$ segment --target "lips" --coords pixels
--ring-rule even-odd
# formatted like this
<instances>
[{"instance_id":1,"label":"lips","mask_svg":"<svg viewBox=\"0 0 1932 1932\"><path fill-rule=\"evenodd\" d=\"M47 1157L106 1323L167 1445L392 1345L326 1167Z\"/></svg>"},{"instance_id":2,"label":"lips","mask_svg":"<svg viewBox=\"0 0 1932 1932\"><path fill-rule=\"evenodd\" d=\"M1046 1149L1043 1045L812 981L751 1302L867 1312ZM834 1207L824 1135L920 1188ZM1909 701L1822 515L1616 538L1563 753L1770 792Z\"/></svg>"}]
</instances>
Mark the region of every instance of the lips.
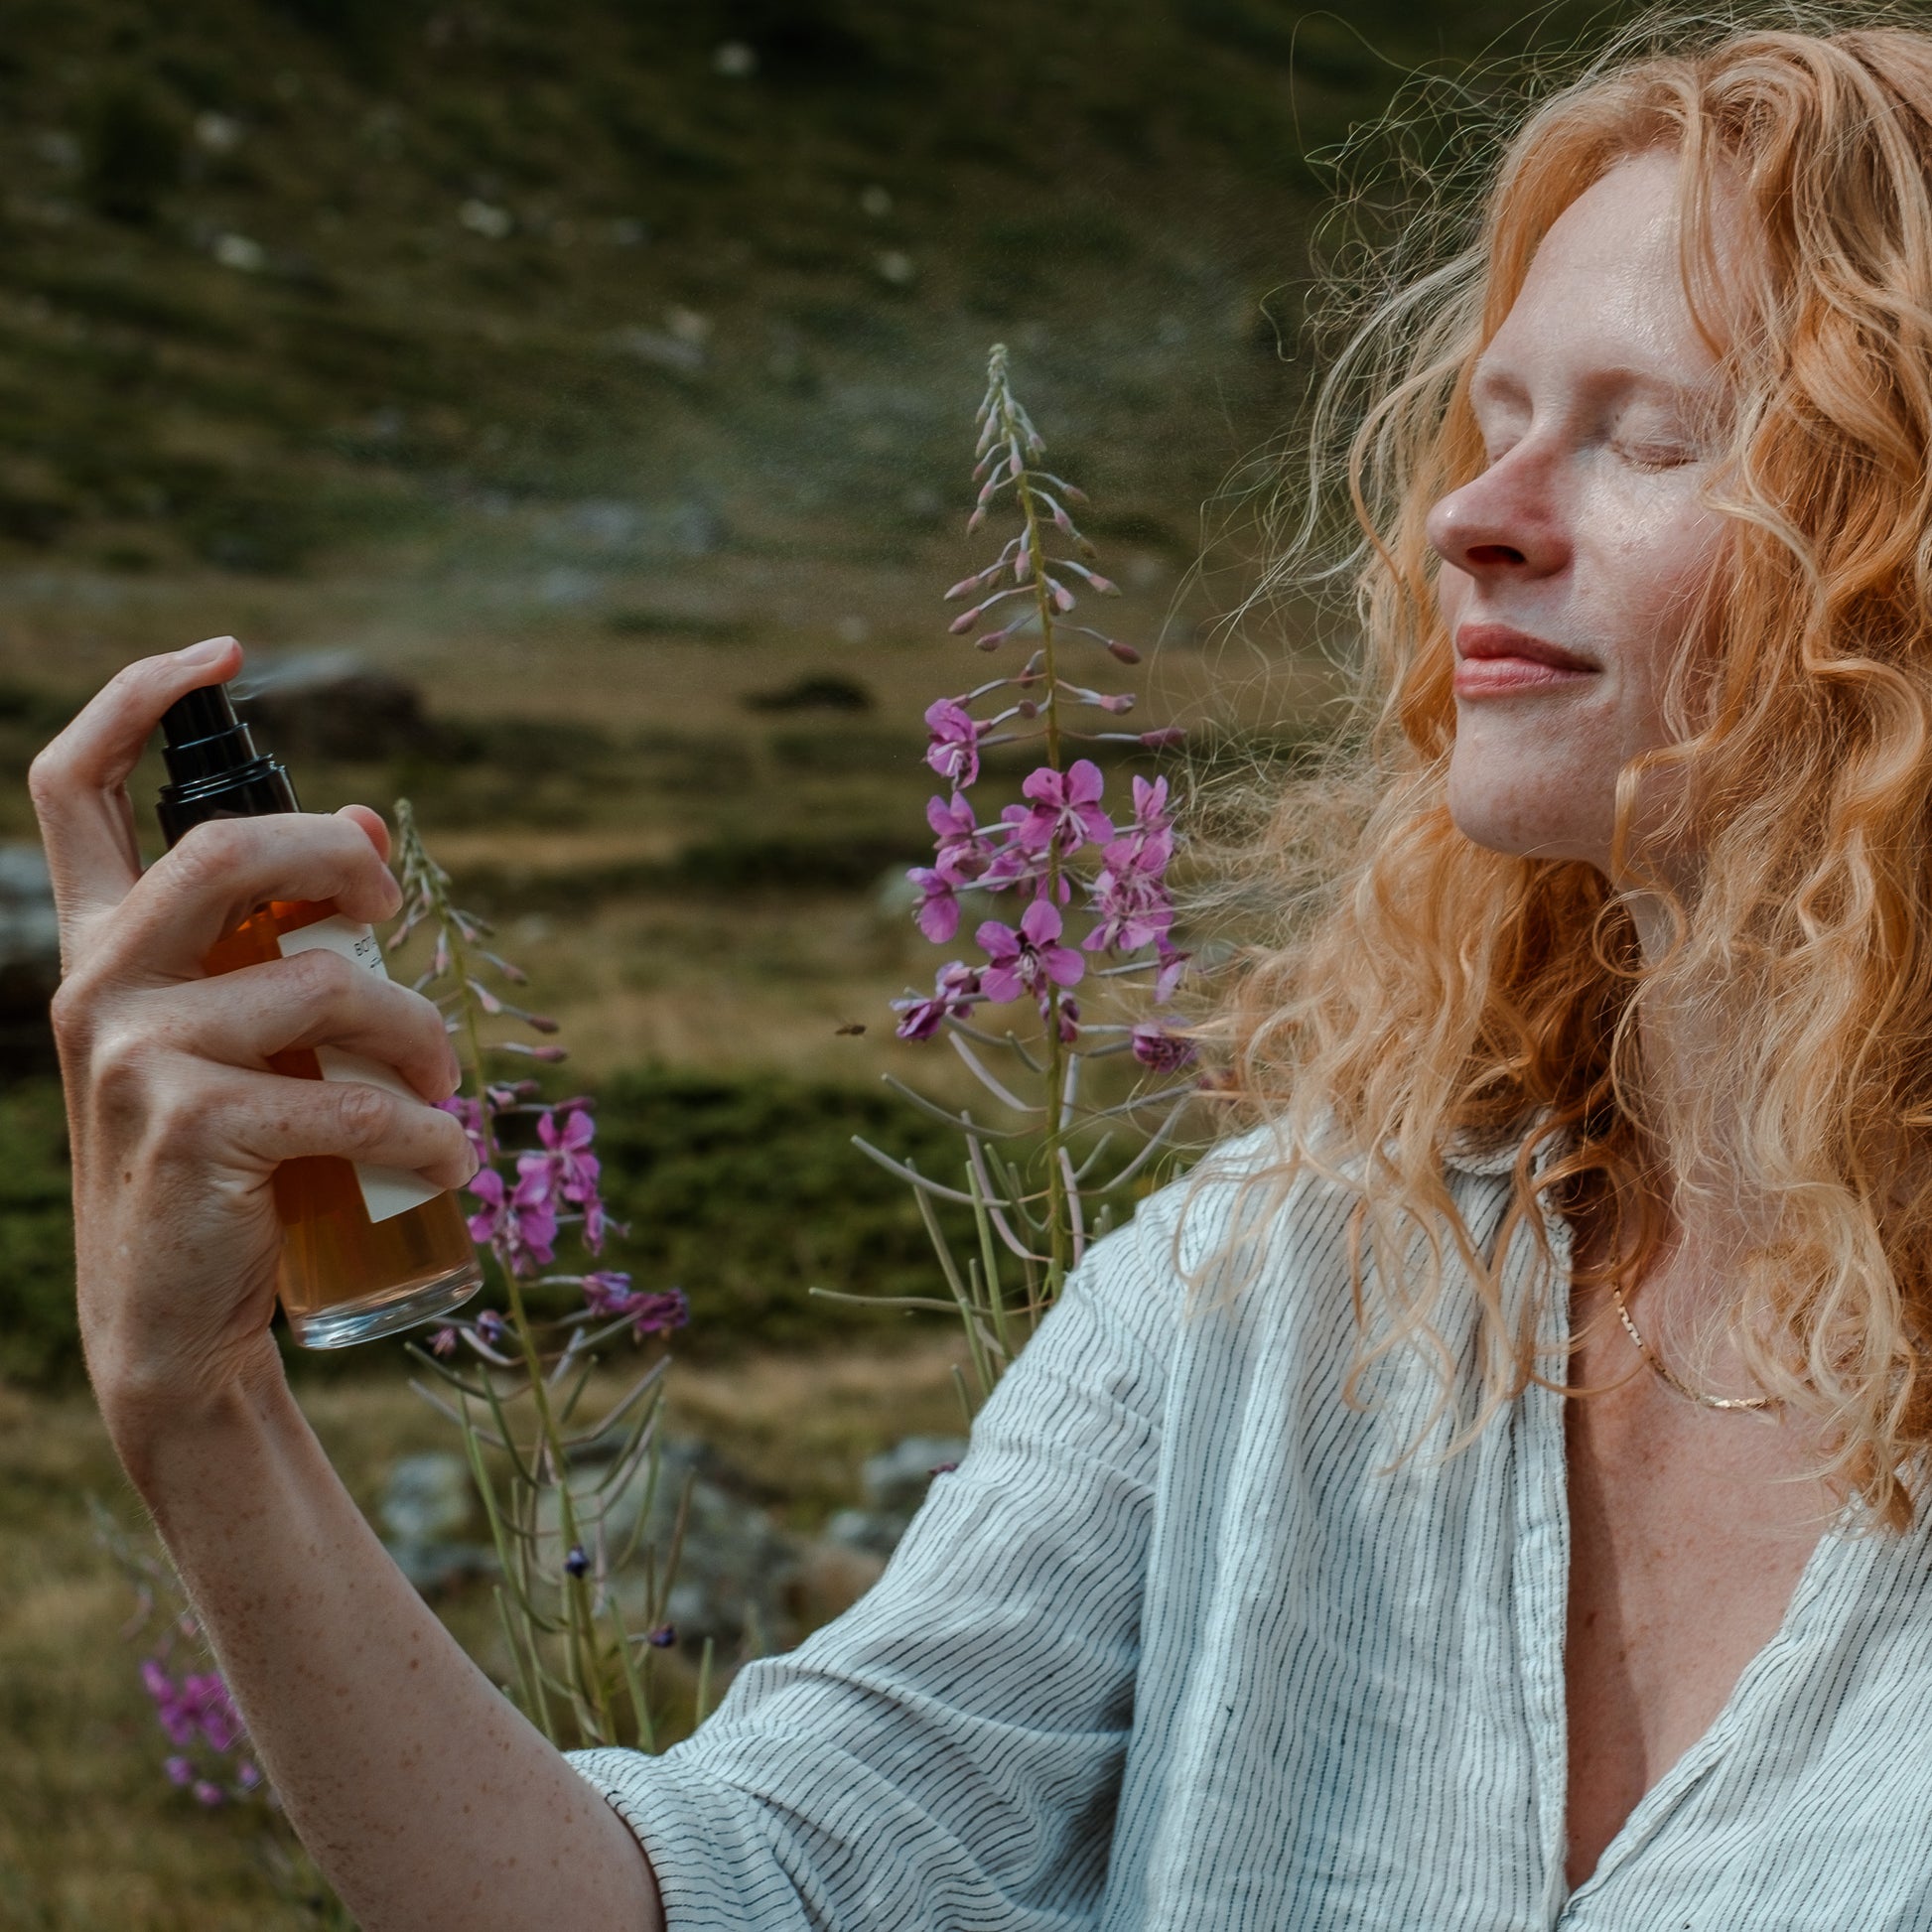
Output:
<instances>
[{"instance_id":1,"label":"lips","mask_svg":"<svg viewBox=\"0 0 1932 1932\"><path fill-rule=\"evenodd\" d=\"M1596 675L1599 667L1582 655L1499 622L1463 624L1453 636L1457 662L1452 684L1456 695L1463 698L1509 695L1570 686Z\"/></svg>"}]
</instances>

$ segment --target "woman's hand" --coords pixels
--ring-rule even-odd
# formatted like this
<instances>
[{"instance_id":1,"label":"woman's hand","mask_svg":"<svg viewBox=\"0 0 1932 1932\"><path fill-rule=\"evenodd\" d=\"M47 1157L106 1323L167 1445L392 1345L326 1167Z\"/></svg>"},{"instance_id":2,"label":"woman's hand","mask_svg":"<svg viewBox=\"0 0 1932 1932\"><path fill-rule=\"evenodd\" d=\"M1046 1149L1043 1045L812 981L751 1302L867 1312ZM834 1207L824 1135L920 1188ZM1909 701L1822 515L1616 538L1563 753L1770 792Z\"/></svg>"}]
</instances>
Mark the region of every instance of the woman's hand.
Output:
<instances>
[{"instance_id":1,"label":"woman's hand","mask_svg":"<svg viewBox=\"0 0 1932 1932\"><path fill-rule=\"evenodd\" d=\"M319 949L207 979L198 963L219 935L267 899L333 899L347 916L375 921L398 909L381 820L361 808L203 824L143 875L124 780L168 703L236 669L239 648L224 637L124 670L36 761L32 776L62 918L64 973L55 1016L72 1129L80 1317L89 1370L121 1458L150 1508L288 1818L367 1932L500 1932L555 1923L600 1932L661 1932L662 1913L649 1863L626 1825L483 1676L399 1572L341 1483L283 1380L268 1331L279 1238L269 1178L280 1160L329 1153L419 1172L437 1185L460 1185L477 1165L458 1121L427 1103L454 1091L457 1067L432 1004ZM271 1053L335 1043L397 1066L422 1103L357 1084L308 1081L270 1072Z\"/></svg>"},{"instance_id":2,"label":"woman's hand","mask_svg":"<svg viewBox=\"0 0 1932 1932\"><path fill-rule=\"evenodd\" d=\"M400 902L380 817L358 806L332 816L289 814L200 824L145 874L140 869L125 781L166 707L187 691L233 675L240 647L223 637L123 669L38 758L29 776L50 863L61 923L63 978L53 1006L72 1139L79 1321L90 1378L124 1455L149 1428L280 1371L269 1333L280 1236L269 1177L282 1160L329 1154L418 1172L439 1187L462 1184L476 1162L459 1122L429 1103L455 1092L459 1068L431 1002L320 949L208 979L199 964L215 939L269 899L333 900L346 916L372 922L392 916ZM393 1064L423 1101L415 1104L360 1083L309 1081L270 1071L270 1054L327 1042Z\"/></svg>"}]
</instances>

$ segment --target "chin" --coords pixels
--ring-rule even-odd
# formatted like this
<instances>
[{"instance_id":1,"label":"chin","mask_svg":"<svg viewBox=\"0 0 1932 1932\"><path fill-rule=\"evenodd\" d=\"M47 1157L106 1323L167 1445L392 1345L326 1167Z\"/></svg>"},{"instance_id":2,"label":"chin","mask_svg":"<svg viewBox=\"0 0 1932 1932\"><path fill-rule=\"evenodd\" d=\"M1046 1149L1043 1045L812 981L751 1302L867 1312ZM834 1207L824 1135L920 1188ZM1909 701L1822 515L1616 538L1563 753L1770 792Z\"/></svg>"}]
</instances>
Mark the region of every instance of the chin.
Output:
<instances>
[{"instance_id":1,"label":"chin","mask_svg":"<svg viewBox=\"0 0 1932 1932\"><path fill-rule=\"evenodd\" d=\"M1613 800L1605 801L1601 812L1592 809L1574 778L1566 782L1561 773L1543 771L1518 773L1470 772L1451 760L1445 802L1455 829L1477 846L1505 855L1556 860L1581 860L1605 870L1614 813Z\"/></svg>"}]
</instances>

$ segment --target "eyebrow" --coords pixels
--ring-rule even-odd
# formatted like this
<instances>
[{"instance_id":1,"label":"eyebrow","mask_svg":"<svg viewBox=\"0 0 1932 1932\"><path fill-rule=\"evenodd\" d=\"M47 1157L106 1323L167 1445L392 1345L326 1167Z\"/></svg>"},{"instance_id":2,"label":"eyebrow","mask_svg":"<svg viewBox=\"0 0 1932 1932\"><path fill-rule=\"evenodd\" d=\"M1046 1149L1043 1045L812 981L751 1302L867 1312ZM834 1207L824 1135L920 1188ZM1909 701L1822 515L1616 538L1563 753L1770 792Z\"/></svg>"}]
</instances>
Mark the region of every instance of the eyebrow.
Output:
<instances>
[{"instance_id":1,"label":"eyebrow","mask_svg":"<svg viewBox=\"0 0 1932 1932\"><path fill-rule=\"evenodd\" d=\"M1595 394L1640 390L1674 405L1697 408L1707 402L1711 394L1709 383L1682 383L1656 372L1622 362L1588 371L1582 386ZM1527 386L1517 377L1484 357L1479 357L1470 375L1469 392L1472 399L1499 389L1521 393Z\"/></svg>"}]
</instances>

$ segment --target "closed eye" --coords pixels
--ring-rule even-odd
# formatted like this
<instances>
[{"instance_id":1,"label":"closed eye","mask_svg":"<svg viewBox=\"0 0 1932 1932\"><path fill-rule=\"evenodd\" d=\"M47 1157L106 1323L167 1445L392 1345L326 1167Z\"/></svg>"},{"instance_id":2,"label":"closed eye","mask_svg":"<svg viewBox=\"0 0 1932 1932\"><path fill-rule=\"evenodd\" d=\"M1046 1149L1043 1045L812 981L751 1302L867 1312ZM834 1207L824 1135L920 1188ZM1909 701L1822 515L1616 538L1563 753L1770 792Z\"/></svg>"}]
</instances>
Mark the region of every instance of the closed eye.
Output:
<instances>
[{"instance_id":1,"label":"closed eye","mask_svg":"<svg viewBox=\"0 0 1932 1932\"><path fill-rule=\"evenodd\" d=\"M1686 443L1618 441L1611 446L1616 454L1639 469L1661 471L1685 466L1697 462L1702 454L1695 446Z\"/></svg>"}]
</instances>

